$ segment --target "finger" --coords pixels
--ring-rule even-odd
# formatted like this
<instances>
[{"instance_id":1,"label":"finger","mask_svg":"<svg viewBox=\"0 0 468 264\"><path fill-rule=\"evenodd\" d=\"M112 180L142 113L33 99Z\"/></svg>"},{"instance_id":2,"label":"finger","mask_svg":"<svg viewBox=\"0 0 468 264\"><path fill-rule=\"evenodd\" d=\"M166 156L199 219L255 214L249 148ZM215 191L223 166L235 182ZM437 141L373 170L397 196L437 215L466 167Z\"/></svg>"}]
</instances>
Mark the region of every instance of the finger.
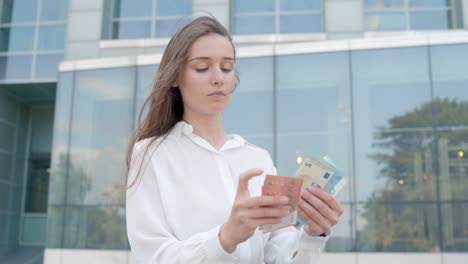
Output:
<instances>
[{"instance_id":1,"label":"finger","mask_svg":"<svg viewBox=\"0 0 468 264\"><path fill-rule=\"evenodd\" d=\"M266 195L262 196L259 196L246 199L242 205L246 208L253 208L269 206L283 206L289 204L289 198L286 196L275 196Z\"/></svg>"},{"instance_id":2,"label":"finger","mask_svg":"<svg viewBox=\"0 0 468 264\"><path fill-rule=\"evenodd\" d=\"M309 234L315 235L319 235L329 230L322 227L313 219L309 218L308 216L301 207L298 207L298 214L303 218L305 222L304 226L304 230Z\"/></svg>"},{"instance_id":3,"label":"finger","mask_svg":"<svg viewBox=\"0 0 468 264\"><path fill-rule=\"evenodd\" d=\"M330 221L322 215L312 206L308 203L302 200L299 204L299 208L301 209L304 214L304 219L309 225L313 226L314 224L319 226L325 231L330 229L332 225Z\"/></svg>"},{"instance_id":4,"label":"finger","mask_svg":"<svg viewBox=\"0 0 468 264\"><path fill-rule=\"evenodd\" d=\"M278 208L272 207L263 207L261 208L250 209L246 216L252 219L271 218L282 218L286 216L290 213L289 209L285 207Z\"/></svg>"},{"instance_id":5,"label":"finger","mask_svg":"<svg viewBox=\"0 0 468 264\"><path fill-rule=\"evenodd\" d=\"M239 176L239 180L238 184L237 193L238 196L249 195L248 188L248 181L252 178L256 176L262 175L263 171L264 170L257 168L253 168L255 169L251 169L244 172Z\"/></svg>"},{"instance_id":6,"label":"finger","mask_svg":"<svg viewBox=\"0 0 468 264\"><path fill-rule=\"evenodd\" d=\"M327 204L327 206L337 213L341 216L342 215L344 211L342 207L338 201L332 195L321 189L313 186L307 188L308 191L314 195Z\"/></svg>"},{"instance_id":7,"label":"finger","mask_svg":"<svg viewBox=\"0 0 468 264\"><path fill-rule=\"evenodd\" d=\"M315 192L313 193L311 192L310 188L306 188L308 189L302 193L302 197L304 201L308 203L313 207L323 216L327 218L337 218L339 217L338 212L333 211L326 203L317 196L316 197ZM315 187L311 188L315 188L317 187Z\"/></svg>"}]
</instances>

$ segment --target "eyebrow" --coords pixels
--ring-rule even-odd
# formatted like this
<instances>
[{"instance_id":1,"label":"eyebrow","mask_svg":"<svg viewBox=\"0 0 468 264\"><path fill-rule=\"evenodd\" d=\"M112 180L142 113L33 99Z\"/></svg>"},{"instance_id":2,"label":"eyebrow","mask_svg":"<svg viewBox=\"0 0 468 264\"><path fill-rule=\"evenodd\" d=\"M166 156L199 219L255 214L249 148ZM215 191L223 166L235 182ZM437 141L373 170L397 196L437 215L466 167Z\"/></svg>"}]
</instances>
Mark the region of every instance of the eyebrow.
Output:
<instances>
[{"instance_id":1,"label":"eyebrow","mask_svg":"<svg viewBox=\"0 0 468 264\"><path fill-rule=\"evenodd\" d=\"M193 57L195 58L191 58L189 61L189 62L195 60L209 60L212 58L208 57ZM230 60L234 61L235 59L231 57L223 57L224 60Z\"/></svg>"}]
</instances>

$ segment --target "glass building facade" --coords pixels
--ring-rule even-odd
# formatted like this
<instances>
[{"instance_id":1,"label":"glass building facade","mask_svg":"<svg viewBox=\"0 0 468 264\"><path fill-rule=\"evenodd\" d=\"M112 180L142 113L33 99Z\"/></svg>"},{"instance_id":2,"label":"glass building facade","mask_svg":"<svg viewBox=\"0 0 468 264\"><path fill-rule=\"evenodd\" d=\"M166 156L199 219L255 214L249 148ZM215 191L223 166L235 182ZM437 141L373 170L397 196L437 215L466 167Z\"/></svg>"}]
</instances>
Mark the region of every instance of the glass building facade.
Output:
<instances>
[{"instance_id":1,"label":"glass building facade","mask_svg":"<svg viewBox=\"0 0 468 264\"><path fill-rule=\"evenodd\" d=\"M196 16L211 13L230 29L234 36L238 57L236 65L240 79L231 104L224 115L226 131L240 135L250 142L268 150L280 175L293 175L298 167L298 157L330 157L345 173L348 183L338 198L346 210L340 222L334 228L322 259L323 263L412 263L468 263L468 117L468 22L468 0L439 1L335 0L270 0L266 1L222 0L171 1L161 0L75 0L63 1L41 0L0 0L0 260L35 263L132 263L125 227L125 157L128 140L137 123L138 114L149 92L168 37Z\"/></svg>"}]
</instances>

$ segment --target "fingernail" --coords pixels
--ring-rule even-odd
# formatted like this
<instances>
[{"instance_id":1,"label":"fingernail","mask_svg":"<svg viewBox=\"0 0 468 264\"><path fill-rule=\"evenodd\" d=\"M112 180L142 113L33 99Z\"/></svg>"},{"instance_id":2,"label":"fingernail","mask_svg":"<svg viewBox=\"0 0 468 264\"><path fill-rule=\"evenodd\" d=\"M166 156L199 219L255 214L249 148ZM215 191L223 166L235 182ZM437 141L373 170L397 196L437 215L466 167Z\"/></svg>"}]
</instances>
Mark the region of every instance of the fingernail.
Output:
<instances>
[{"instance_id":1,"label":"fingernail","mask_svg":"<svg viewBox=\"0 0 468 264\"><path fill-rule=\"evenodd\" d=\"M284 203L288 203L289 202L289 198L285 196L281 196L280 199L281 202Z\"/></svg>"}]
</instances>

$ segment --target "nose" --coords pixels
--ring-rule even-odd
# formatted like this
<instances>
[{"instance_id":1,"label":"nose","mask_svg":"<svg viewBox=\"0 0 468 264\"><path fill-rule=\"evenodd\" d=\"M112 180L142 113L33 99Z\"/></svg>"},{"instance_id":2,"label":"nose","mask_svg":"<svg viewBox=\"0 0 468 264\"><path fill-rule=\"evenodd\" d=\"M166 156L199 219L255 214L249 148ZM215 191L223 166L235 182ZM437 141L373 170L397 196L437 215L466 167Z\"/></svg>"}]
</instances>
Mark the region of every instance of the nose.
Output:
<instances>
[{"instance_id":1,"label":"nose","mask_svg":"<svg viewBox=\"0 0 468 264\"><path fill-rule=\"evenodd\" d=\"M219 86L224 84L224 78L223 73L220 67L215 67L211 75L211 84Z\"/></svg>"}]
</instances>

